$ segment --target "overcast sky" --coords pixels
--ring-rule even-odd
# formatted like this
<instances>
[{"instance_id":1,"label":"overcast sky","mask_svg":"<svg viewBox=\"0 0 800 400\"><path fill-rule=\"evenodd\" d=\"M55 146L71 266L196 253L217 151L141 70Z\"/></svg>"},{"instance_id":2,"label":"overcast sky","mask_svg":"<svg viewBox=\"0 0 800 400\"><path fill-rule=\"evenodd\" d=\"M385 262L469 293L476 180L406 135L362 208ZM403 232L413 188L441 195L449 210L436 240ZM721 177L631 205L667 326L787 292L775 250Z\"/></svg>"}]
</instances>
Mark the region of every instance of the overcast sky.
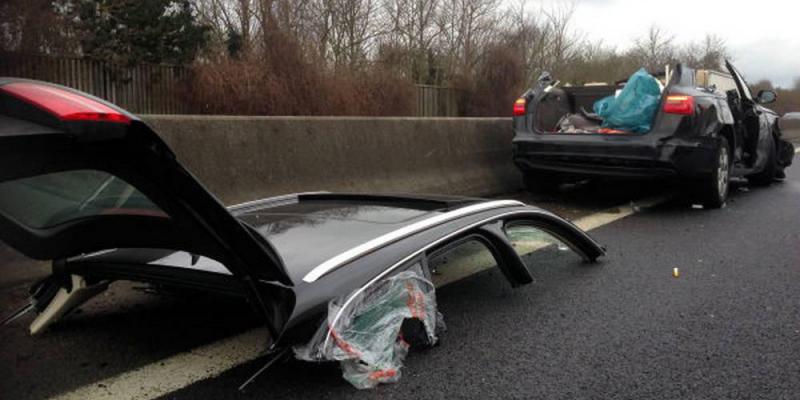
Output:
<instances>
[{"instance_id":1,"label":"overcast sky","mask_svg":"<svg viewBox=\"0 0 800 400\"><path fill-rule=\"evenodd\" d=\"M630 47L634 39L645 34L651 24L655 24L674 35L679 44L701 39L707 33L713 33L724 39L733 56L732 62L745 76L750 83L766 78L779 86L790 87L796 77L800 77L800 0L664 0L660 1L644 0L576 0L573 27L592 39L601 38L605 44L622 49ZM555 4L569 4L571 0L526 0L526 5L532 9Z\"/></svg>"}]
</instances>

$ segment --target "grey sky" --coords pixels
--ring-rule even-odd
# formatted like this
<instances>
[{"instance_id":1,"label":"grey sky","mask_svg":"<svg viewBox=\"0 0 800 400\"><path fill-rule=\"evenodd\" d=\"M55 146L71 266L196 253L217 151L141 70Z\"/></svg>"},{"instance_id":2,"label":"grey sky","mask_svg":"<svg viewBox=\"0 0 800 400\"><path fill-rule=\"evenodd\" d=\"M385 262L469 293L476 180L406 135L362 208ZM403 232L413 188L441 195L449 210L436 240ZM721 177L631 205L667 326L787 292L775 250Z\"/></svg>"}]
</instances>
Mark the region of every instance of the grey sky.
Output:
<instances>
[{"instance_id":1,"label":"grey sky","mask_svg":"<svg viewBox=\"0 0 800 400\"><path fill-rule=\"evenodd\" d=\"M789 0L759 0L755 1L727 0L676 0L660 1L638 0L577 0L573 28L593 39L602 39L605 44L622 49L630 47L634 39L644 34L652 23L675 35L678 44L701 39L707 33L713 33L724 39L733 55L733 62L751 83L764 78L772 80L776 85L787 87L792 85L795 78L800 77L800 2ZM526 6L536 9L540 6L569 3L571 0L526 0Z\"/></svg>"}]
</instances>

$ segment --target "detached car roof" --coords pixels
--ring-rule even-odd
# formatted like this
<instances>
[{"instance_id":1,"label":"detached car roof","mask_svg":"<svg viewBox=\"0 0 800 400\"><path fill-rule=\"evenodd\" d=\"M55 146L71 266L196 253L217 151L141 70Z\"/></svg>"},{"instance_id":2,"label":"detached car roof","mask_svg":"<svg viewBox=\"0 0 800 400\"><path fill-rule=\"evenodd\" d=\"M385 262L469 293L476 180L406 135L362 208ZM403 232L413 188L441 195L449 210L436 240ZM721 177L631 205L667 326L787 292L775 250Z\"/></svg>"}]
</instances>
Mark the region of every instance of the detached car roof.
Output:
<instances>
[{"instance_id":1,"label":"detached car roof","mask_svg":"<svg viewBox=\"0 0 800 400\"><path fill-rule=\"evenodd\" d=\"M362 244L451 211L470 205L487 202L486 200L466 197L399 194L395 195L373 195L317 192L278 196L233 206L228 208L235 217L252 228L270 242L283 262L285 268L294 285L302 284L305 277L319 265ZM117 249L112 251L102 251L73 258L74 261L114 262L118 261L159 264L223 274L231 274L222 264L206 258L192 262L190 254L185 252L157 251L146 251L142 249L131 251Z\"/></svg>"},{"instance_id":2,"label":"detached car roof","mask_svg":"<svg viewBox=\"0 0 800 400\"><path fill-rule=\"evenodd\" d=\"M479 235L490 247L504 273L514 286L532 282L532 277L504 234L503 222L510 220L528 221L562 240L589 262L604 254L604 249L580 229L550 212L515 201L442 196L305 193L258 200L226 208L191 175L152 129L133 115L102 100L65 87L35 81L0 78L0 239L30 257L54 261L53 286L70 281L59 275L85 276L100 280L129 279L179 285L184 283L203 290L220 290L244 295L263 316L276 344L281 343L288 329L319 316L331 299L350 295L386 277L441 245L472 235Z\"/></svg>"},{"instance_id":3,"label":"detached car roof","mask_svg":"<svg viewBox=\"0 0 800 400\"><path fill-rule=\"evenodd\" d=\"M281 199L280 203L233 213L236 217L253 227L273 245L284 262L287 271L294 284L298 284L317 266L334 257L373 239L456 208L481 201L477 199L459 199L451 198L449 202L420 197L399 196L393 197L338 194L305 194Z\"/></svg>"}]
</instances>

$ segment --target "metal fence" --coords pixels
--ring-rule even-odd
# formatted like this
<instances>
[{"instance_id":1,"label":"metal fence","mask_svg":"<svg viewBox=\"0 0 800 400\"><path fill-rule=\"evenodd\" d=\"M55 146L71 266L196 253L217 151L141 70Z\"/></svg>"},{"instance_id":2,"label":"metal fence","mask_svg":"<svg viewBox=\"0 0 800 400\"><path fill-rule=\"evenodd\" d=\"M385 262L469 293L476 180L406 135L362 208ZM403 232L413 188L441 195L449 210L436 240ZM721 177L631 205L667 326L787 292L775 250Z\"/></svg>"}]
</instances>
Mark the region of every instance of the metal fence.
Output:
<instances>
[{"instance_id":1,"label":"metal fence","mask_svg":"<svg viewBox=\"0 0 800 400\"><path fill-rule=\"evenodd\" d=\"M425 85L418 85L416 87L416 116L423 117L453 117L459 115L457 103L457 90L449 87Z\"/></svg>"},{"instance_id":2,"label":"metal fence","mask_svg":"<svg viewBox=\"0 0 800 400\"><path fill-rule=\"evenodd\" d=\"M9 53L0 53L0 76L17 77L42 80L62 84L100 97L134 113L147 114L189 114L193 111L181 98L182 91L187 87L191 72L190 68L168 65L142 64L131 67L121 67L94 60L72 57L58 57ZM453 117L459 115L457 100L458 90L449 87L426 85L416 85L416 106L415 115L421 117Z\"/></svg>"},{"instance_id":3,"label":"metal fence","mask_svg":"<svg viewBox=\"0 0 800 400\"><path fill-rule=\"evenodd\" d=\"M120 67L93 60L70 57L56 57L1 53L0 58L0 76L17 77L42 80L62 84L97 96L135 113L164 114L177 114L191 112L181 100L179 94L183 84L189 76L190 70L183 67L167 65L142 64L131 67Z\"/></svg>"}]
</instances>

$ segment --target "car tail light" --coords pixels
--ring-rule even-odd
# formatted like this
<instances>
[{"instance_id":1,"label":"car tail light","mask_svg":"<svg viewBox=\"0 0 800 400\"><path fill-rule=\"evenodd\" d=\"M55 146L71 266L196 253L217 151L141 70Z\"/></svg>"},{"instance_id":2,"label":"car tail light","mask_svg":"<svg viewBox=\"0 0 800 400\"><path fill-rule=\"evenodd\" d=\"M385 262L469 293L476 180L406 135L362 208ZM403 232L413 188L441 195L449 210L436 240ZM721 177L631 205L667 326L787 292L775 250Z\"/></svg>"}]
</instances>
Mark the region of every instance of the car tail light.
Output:
<instances>
[{"instance_id":1,"label":"car tail light","mask_svg":"<svg viewBox=\"0 0 800 400\"><path fill-rule=\"evenodd\" d=\"M689 115L693 115L695 110L695 102L694 97L686 95L668 95L665 100L663 111L670 114Z\"/></svg>"},{"instance_id":2,"label":"car tail light","mask_svg":"<svg viewBox=\"0 0 800 400\"><path fill-rule=\"evenodd\" d=\"M0 91L5 92L49 113L54 115L62 121L84 121L107 122L126 124L130 124L131 118L119 111L94 99L54 86L29 82L13 82L0 87Z\"/></svg>"},{"instance_id":3,"label":"car tail light","mask_svg":"<svg viewBox=\"0 0 800 400\"><path fill-rule=\"evenodd\" d=\"M522 116L526 114L526 107L527 103L526 99L521 97L516 100L513 107L513 116Z\"/></svg>"}]
</instances>

